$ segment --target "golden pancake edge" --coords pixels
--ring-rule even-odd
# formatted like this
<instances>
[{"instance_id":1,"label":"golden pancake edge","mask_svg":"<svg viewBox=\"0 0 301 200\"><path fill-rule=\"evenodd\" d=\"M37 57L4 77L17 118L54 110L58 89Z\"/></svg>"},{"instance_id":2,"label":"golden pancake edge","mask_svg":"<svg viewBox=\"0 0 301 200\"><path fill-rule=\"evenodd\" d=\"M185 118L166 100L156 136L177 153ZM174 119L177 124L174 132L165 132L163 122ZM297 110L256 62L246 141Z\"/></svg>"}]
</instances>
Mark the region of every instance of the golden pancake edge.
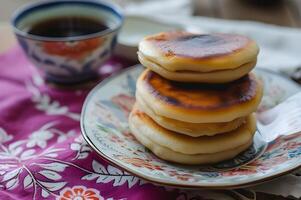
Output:
<instances>
[{"instance_id":1,"label":"golden pancake edge","mask_svg":"<svg viewBox=\"0 0 301 200\"><path fill-rule=\"evenodd\" d=\"M185 83L176 82L168 80L149 70L145 70L140 76L137 81L136 87L137 85L136 95L142 98L152 111L157 115L185 122L196 123L215 123L232 121L238 118L246 116L254 112L259 104L263 94L262 83L251 73L238 80L229 83L219 84L207 84Z\"/></svg>"}]
</instances>

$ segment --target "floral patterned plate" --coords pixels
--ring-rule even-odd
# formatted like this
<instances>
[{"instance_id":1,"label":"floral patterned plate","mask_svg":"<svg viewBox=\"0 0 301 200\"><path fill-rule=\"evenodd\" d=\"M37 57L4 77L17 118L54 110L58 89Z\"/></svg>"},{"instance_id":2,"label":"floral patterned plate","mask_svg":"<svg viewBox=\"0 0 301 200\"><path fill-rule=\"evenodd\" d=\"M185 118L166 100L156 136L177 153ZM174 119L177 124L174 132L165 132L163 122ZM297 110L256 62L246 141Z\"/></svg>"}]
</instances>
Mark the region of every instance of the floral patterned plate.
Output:
<instances>
[{"instance_id":1,"label":"floral patterned plate","mask_svg":"<svg viewBox=\"0 0 301 200\"><path fill-rule=\"evenodd\" d=\"M289 136L281 136L271 142L267 143L263 141L259 132L256 133L253 146L233 159L209 166L191 166L175 164L164 161L158 158L136 140L129 131L127 119L130 111L135 101L135 81L144 68L138 65L128 69L102 82L91 91L86 100L83 107L81 119L81 123L82 133L85 139L92 147L97 152L104 158L113 164L135 175L152 182L180 187L199 188L230 188L247 186L268 180L289 172L301 166L301 133L297 133ZM279 75L268 71L260 70L254 72L264 81L264 97L258 110L259 112L273 107L300 90L299 86L285 77Z\"/></svg>"}]
</instances>

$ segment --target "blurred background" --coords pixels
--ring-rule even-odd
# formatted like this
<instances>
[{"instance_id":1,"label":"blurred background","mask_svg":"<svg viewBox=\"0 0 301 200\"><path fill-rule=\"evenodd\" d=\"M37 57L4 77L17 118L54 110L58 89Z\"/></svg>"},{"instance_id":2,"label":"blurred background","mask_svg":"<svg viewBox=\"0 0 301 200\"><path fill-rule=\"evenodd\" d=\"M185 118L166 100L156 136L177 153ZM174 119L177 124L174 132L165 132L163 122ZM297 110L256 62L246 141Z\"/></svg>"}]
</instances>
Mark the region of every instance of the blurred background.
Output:
<instances>
[{"instance_id":1,"label":"blurred background","mask_svg":"<svg viewBox=\"0 0 301 200\"><path fill-rule=\"evenodd\" d=\"M301 27L301 0L176 0L178 1L172 0L112 0L120 5L130 11L134 9L133 7L137 7L141 6L150 8L149 11L157 10L157 15L166 12L170 9L182 9L182 13L209 17L229 19L248 20L252 20L284 26L297 27ZM0 22L4 22L9 20L11 15L15 9L29 2L36 2L40 0L0 0ZM159 2L160 4L154 5ZM163 2L169 2L167 3L161 3ZM152 6L148 6L149 3ZM150 12L150 13L154 14L154 12Z\"/></svg>"}]
</instances>

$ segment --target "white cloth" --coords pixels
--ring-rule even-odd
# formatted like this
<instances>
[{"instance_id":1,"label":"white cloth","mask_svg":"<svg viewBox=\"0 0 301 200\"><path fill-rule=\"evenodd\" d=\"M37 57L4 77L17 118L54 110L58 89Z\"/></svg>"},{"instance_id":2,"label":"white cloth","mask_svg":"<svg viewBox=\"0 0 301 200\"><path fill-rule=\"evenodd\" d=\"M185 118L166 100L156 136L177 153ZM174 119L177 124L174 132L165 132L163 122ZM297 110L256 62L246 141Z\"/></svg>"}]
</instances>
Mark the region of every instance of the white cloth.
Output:
<instances>
[{"instance_id":1,"label":"white cloth","mask_svg":"<svg viewBox=\"0 0 301 200\"><path fill-rule=\"evenodd\" d=\"M269 194L280 195L284 197L292 196L297 198L301 198L301 180L300 176L296 176L291 174L289 175L283 176L277 179L273 180L269 182L254 186L247 189L252 190L258 192L268 193Z\"/></svg>"},{"instance_id":2,"label":"white cloth","mask_svg":"<svg viewBox=\"0 0 301 200\"><path fill-rule=\"evenodd\" d=\"M139 15L146 15L146 14L155 16L158 15L174 15L176 14L177 16L192 15L193 11L193 1L191 0L113 0L113 1L121 6L124 10L127 15L132 15L130 14Z\"/></svg>"}]
</instances>

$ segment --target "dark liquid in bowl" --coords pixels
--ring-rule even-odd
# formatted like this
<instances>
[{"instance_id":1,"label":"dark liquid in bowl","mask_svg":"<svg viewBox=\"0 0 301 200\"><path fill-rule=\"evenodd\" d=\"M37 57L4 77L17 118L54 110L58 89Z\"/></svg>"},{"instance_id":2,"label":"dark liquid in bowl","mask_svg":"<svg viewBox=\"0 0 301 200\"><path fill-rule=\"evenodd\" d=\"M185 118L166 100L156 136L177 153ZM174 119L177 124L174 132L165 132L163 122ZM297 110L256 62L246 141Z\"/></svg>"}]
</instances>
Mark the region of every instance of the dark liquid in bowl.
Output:
<instances>
[{"instance_id":1,"label":"dark liquid in bowl","mask_svg":"<svg viewBox=\"0 0 301 200\"><path fill-rule=\"evenodd\" d=\"M96 19L85 17L71 16L73 17L60 17L52 18L38 22L34 24L29 28L28 33L35 35L49 37L66 37L79 36L96 33L104 30L109 29L109 27L101 21Z\"/></svg>"}]
</instances>

